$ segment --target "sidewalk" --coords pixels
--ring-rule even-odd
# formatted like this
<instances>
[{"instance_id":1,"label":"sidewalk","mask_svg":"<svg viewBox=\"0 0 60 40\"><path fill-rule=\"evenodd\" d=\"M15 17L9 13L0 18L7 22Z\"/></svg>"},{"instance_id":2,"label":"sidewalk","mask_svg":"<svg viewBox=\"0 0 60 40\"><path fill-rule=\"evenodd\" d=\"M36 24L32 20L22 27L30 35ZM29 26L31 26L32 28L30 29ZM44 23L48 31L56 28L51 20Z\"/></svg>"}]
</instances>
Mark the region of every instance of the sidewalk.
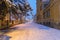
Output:
<instances>
[{"instance_id":1,"label":"sidewalk","mask_svg":"<svg viewBox=\"0 0 60 40\"><path fill-rule=\"evenodd\" d=\"M5 34L11 37L10 40L60 40L60 30L55 29L47 27L43 25L38 24L31 22L32 23L21 24L13 26L15 27L15 29Z\"/></svg>"}]
</instances>

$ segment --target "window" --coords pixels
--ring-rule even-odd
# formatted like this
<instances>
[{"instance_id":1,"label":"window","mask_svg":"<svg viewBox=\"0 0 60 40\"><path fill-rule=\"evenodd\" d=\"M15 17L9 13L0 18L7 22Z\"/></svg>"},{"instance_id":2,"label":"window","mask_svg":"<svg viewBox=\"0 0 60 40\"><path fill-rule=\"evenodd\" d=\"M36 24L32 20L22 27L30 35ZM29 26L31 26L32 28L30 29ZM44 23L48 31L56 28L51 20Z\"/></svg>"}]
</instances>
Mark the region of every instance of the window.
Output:
<instances>
[{"instance_id":1,"label":"window","mask_svg":"<svg viewBox=\"0 0 60 40\"><path fill-rule=\"evenodd\" d=\"M47 26L51 26L51 22L47 22L47 24L46 22Z\"/></svg>"},{"instance_id":2,"label":"window","mask_svg":"<svg viewBox=\"0 0 60 40\"><path fill-rule=\"evenodd\" d=\"M46 17L50 17L50 10L48 10L46 14Z\"/></svg>"},{"instance_id":3,"label":"window","mask_svg":"<svg viewBox=\"0 0 60 40\"><path fill-rule=\"evenodd\" d=\"M41 1L43 0L39 0Z\"/></svg>"},{"instance_id":4,"label":"window","mask_svg":"<svg viewBox=\"0 0 60 40\"><path fill-rule=\"evenodd\" d=\"M42 10L42 6L40 6L40 10Z\"/></svg>"},{"instance_id":5,"label":"window","mask_svg":"<svg viewBox=\"0 0 60 40\"><path fill-rule=\"evenodd\" d=\"M44 11L43 16L45 18L49 18L50 16L50 10L49 10L45 12Z\"/></svg>"},{"instance_id":6,"label":"window","mask_svg":"<svg viewBox=\"0 0 60 40\"><path fill-rule=\"evenodd\" d=\"M44 9L47 5L49 4L44 4Z\"/></svg>"},{"instance_id":7,"label":"window","mask_svg":"<svg viewBox=\"0 0 60 40\"><path fill-rule=\"evenodd\" d=\"M43 18L45 18L45 11L43 14Z\"/></svg>"},{"instance_id":8,"label":"window","mask_svg":"<svg viewBox=\"0 0 60 40\"><path fill-rule=\"evenodd\" d=\"M48 6L50 2L51 1L47 1L43 3L44 8Z\"/></svg>"}]
</instances>

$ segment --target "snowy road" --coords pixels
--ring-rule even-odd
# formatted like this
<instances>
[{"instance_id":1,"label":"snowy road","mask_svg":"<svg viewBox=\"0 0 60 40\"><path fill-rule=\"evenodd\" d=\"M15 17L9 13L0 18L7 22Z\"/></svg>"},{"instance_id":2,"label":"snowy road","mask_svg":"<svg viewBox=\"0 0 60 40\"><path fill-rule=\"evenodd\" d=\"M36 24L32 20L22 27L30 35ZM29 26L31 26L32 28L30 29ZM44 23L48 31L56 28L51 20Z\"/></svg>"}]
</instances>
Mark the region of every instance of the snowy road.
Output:
<instances>
[{"instance_id":1,"label":"snowy road","mask_svg":"<svg viewBox=\"0 0 60 40\"><path fill-rule=\"evenodd\" d=\"M60 30L55 29L44 26L39 24L33 23L27 23L25 24L21 24L14 26L16 28L12 31L7 33L7 35L11 37L10 40L60 40Z\"/></svg>"}]
</instances>

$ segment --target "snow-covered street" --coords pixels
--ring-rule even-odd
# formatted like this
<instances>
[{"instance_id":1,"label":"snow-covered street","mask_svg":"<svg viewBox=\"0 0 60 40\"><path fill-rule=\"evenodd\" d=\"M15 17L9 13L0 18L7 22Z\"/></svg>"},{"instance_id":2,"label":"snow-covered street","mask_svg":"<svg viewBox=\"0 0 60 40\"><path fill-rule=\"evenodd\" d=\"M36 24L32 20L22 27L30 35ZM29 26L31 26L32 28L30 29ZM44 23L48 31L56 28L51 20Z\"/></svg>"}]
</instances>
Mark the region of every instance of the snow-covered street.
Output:
<instances>
[{"instance_id":1,"label":"snow-covered street","mask_svg":"<svg viewBox=\"0 0 60 40\"><path fill-rule=\"evenodd\" d=\"M51 28L38 24L31 22L32 23L21 24L13 26L15 27L15 30L12 31L7 33L6 34L11 37L10 40L60 40L60 30L55 29Z\"/></svg>"}]
</instances>

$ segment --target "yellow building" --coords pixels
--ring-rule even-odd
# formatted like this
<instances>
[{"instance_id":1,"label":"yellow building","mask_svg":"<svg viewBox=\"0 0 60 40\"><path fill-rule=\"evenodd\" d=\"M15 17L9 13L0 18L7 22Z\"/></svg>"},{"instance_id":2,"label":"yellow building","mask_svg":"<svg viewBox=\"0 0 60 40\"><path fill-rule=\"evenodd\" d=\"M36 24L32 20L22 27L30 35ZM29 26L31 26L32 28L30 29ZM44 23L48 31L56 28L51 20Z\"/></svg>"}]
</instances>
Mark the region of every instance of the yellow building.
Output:
<instances>
[{"instance_id":1,"label":"yellow building","mask_svg":"<svg viewBox=\"0 0 60 40\"><path fill-rule=\"evenodd\" d=\"M60 29L60 0L49 0L49 1L43 1L41 0L41 1L37 0L37 22L40 23L42 22L42 24L47 25L47 26L51 26L51 27L58 28ZM42 4L42 5L41 4ZM40 5L41 5L41 6Z\"/></svg>"},{"instance_id":2,"label":"yellow building","mask_svg":"<svg viewBox=\"0 0 60 40\"><path fill-rule=\"evenodd\" d=\"M38 23L42 23L43 16L42 13L43 13L42 6L42 0L37 0L37 12L36 17L37 15L37 21Z\"/></svg>"}]
</instances>

